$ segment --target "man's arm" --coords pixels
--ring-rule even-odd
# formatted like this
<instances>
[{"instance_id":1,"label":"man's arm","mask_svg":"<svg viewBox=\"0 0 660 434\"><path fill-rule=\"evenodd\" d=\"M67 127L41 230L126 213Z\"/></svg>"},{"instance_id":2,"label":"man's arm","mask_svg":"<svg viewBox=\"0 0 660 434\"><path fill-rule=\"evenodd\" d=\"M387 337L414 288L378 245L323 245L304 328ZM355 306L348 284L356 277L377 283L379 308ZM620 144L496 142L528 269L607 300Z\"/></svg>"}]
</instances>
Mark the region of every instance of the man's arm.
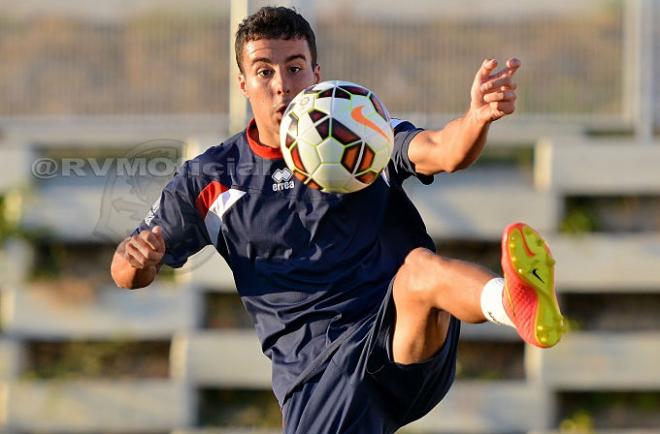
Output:
<instances>
[{"instance_id":1,"label":"man's arm","mask_svg":"<svg viewBox=\"0 0 660 434\"><path fill-rule=\"evenodd\" d=\"M122 241L117 248L112 260L111 269L111 274L114 281L118 287L130 289L135 289L145 287L152 283L156 276L160 268L161 262L165 252L165 244L161 227L157 226L152 229L143 231Z\"/></svg>"},{"instance_id":2,"label":"man's arm","mask_svg":"<svg viewBox=\"0 0 660 434\"><path fill-rule=\"evenodd\" d=\"M516 84L512 82L512 77L520 66L520 60L513 58L507 61L505 69L495 75L491 74L497 66L496 59L486 59L477 73L472 84L470 108L464 116L450 122L441 130L429 130L421 132L415 136L410 144L408 155L417 172L426 175L431 175L442 172L452 172L468 167L479 157L485 144L490 123L515 111Z\"/></svg>"}]
</instances>

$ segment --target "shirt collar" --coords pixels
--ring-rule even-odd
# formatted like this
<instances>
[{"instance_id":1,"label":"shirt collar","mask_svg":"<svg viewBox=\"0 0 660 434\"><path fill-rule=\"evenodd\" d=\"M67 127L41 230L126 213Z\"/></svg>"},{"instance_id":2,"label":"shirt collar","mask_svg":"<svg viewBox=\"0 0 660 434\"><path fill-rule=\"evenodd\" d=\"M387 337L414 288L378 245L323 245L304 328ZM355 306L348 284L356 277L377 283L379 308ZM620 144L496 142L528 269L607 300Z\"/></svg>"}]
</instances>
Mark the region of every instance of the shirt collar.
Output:
<instances>
[{"instance_id":1,"label":"shirt collar","mask_svg":"<svg viewBox=\"0 0 660 434\"><path fill-rule=\"evenodd\" d=\"M262 144L259 139L259 134L254 117L249 123L246 129L246 134L248 143L252 151L257 155L263 158L272 160L284 158L280 148L275 148Z\"/></svg>"}]
</instances>

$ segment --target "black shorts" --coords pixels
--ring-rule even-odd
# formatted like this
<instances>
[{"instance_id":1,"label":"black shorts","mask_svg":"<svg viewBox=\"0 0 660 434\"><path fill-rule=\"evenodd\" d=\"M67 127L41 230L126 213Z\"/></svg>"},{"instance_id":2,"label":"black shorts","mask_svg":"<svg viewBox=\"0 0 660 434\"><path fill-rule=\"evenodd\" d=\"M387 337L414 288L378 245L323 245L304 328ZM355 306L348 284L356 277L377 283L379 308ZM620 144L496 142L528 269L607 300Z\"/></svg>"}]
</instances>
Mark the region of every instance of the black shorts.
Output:
<instances>
[{"instance_id":1,"label":"black shorts","mask_svg":"<svg viewBox=\"0 0 660 434\"><path fill-rule=\"evenodd\" d=\"M452 316L445 344L433 357L421 363L404 365L393 362L391 347L395 311L391 283L377 313L366 320L341 344L324 369L295 390L284 403L283 414L286 434L339 434L352 433L369 434L392 433L401 427L423 416L436 406L446 394L454 380L457 348L460 330L460 322Z\"/></svg>"}]
</instances>

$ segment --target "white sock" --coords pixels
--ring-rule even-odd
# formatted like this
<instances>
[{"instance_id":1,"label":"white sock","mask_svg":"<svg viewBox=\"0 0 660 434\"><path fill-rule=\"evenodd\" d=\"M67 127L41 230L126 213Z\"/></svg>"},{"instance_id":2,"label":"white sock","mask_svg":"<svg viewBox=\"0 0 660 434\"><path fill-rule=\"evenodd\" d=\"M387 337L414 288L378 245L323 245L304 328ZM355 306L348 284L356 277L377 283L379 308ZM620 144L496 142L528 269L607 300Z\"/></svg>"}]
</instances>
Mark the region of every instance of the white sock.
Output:
<instances>
[{"instance_id":1,"label":"white sock","mask_svg":"<svg viewBox=\"0 0 660 434\"><path fill-rule=\"evenodd\" d=\"M516 328L507 314L504 307L503 302L504 278L493 278L486 283L482 290L480 301L481 310L488 321L492 322L499 325L506 325Z\"/></svg>"}]
</instances>

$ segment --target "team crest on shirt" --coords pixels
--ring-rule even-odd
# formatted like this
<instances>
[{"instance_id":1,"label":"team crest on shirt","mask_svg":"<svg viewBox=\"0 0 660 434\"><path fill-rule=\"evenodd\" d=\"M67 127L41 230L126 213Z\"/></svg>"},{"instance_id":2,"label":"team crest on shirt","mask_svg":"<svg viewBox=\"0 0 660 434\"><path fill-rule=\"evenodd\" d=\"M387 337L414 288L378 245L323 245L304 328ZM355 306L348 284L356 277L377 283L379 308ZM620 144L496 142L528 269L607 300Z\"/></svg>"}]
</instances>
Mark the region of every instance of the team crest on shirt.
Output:
<instances>
[{"instance_id":1,"label":"team crest on shirt","mask_svg":"<svg viewBox=\"0 0 660 434\"><path fill-rule=\"evenodd\" d=\"M287 167L282 169L277 169L271 176L274 181L275 181L272 187L274 191L281 191L289 189L294 188L294 181L291 179L293 175Z\"/></svg>"}]
</instances>

